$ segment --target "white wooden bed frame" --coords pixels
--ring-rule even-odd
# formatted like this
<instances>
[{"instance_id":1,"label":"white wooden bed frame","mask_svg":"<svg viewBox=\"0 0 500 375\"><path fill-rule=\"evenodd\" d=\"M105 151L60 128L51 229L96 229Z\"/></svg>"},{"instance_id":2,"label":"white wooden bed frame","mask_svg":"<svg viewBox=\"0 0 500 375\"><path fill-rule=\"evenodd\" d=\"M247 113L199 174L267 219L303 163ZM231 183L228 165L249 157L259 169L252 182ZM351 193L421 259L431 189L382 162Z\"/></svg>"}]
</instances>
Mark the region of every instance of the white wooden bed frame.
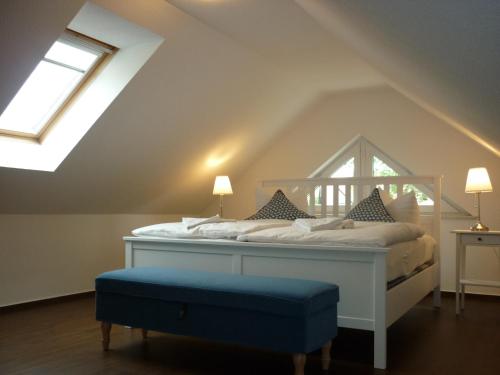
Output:
<instances>
[{"instance_id":1,"label":"white wooden bed frame","mask_svg":"<svg viewBox=\"0 0 500 375\"><path fill-rule=\"evenodd\" d=\"M432 265L388 290L386 272L386 255L389 248L329 246L253 243L228 240L194 240L136 237L126 236L125 241L126 267L151 266L162 266L244 274L289 277L320 280L334 283L340 286L340 298L337 324L342 327L374 331L374 368L386 369L386 329L433 290L433 306L440 306L440 277L439 244L435 251ZM441 177L399 176L391 177L317 178L310 179L262 181L263 188L279 187L288 192L300 190L310 194L319 188L323 192L319 207L309 198L309 210L318 213L322 216L339 214L340 207L338 198L339 186L346 186L346 212L350 207L351 185L354 198L358 201L377 185L382 185L387 189L390 184L398 185L398 194L402 193L404 184L424 185L434 202L433 212L422 216L422 223L440 244L440 231ZM334 194L333 206L326 206L326 196L327 186L333 186Z\"/></svg>"}]
</instances>

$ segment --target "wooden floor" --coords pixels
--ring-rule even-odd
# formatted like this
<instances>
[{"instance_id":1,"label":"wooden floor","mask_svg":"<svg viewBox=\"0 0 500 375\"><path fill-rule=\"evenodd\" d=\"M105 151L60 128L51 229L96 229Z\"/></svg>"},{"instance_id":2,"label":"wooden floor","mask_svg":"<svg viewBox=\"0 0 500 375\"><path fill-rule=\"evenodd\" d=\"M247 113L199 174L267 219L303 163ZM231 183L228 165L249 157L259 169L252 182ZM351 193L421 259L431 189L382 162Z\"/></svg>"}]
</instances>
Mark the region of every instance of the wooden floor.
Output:
<instances>
[{"instance_id":1,"label":"wooden floor","mask_svg":"<svg viewBox=\"0 0 500 375\"><path fill-rule=\"evenodd\" d=\"M105 354L101 351L99 326L94 319L94 303L92 297L85 296L61 302L33 306L15 310L0 310L0 374L189 374L292 374L292 364L289 355L158 333L152 333L147 342L142 343L140 331L117 326L112 327L111 350ZM372 370L372 353L373 335L353 330L342 330L334 341L332 374L431 374L448 375L473 374L477 375L500 374L500 298L469 297L464 315L457 318L454 313L454 302L452 296L446 295L441 310L432 309L430 299L426 299L390 328L388 334L388 371ZM322 374L318 353L309 356L306 366L306 374Z\"/></svg>"}]
</instances>

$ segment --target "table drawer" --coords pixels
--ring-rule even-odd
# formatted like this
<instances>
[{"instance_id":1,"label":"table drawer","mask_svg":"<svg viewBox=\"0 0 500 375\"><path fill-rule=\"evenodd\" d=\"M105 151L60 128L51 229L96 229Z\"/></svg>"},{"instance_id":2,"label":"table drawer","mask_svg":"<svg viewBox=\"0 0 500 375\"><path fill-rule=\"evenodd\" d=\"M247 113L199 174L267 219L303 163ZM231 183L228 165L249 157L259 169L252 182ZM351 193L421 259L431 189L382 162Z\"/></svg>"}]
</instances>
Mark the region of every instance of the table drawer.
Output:
<instances>
[{"instance_id":1,"label":"table drawer","mask_svg":"<svg viewBox=\"0 0 500 375\"><path fill-rule=\"evenodd\" d=\"M486 235L479 233L477 234L471 234L463 235L462 238L462 242L467 245L495 245L500 246L500 236L494 235Z\"/></svg>"}]
</instances>

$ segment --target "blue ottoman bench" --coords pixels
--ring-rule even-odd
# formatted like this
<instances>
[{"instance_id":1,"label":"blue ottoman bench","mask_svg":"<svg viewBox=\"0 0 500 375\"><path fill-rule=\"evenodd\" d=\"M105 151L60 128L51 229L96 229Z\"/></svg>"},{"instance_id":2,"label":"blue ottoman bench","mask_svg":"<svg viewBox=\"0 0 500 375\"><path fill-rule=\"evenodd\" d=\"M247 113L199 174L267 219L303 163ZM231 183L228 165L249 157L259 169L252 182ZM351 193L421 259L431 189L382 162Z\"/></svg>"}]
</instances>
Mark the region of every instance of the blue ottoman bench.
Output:
<instances>
[{"instance_id":1,"label":"blue ottoman bench","mask_svg":"<svg viewBox=\"0 0 500 375\"><path fill-rule=\"evenodd\" d=\"M292 353L296 375L303 375L306 354L321 348L323 369L329 368L331 340L337 335L337 303L339 299L339 291L336 285L316 281L268 277L262 277L169 268L145 267L118 270L104 273L96 278L96 319L101 322L104 350L108 350L112 323L143 329L143 338L147 337L148 330L198 337Z\"/></svg>"}]
</instances>

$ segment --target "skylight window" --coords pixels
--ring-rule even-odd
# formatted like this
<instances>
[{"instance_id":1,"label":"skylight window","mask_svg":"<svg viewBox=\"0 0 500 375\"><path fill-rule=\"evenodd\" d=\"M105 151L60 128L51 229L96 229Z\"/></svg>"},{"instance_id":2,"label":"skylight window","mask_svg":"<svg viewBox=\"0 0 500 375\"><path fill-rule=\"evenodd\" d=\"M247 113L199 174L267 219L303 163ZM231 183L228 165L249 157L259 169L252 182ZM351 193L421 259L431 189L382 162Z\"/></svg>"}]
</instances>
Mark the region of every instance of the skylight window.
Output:
<instances>
[{"instance_id":1,"label":"skylight window","mask_svg":"<svg viewBox=\"0 0 500 375\"><path fill-rule=\"evenodd\" d=\"M75 32L67 31L54 43L9 104L0 117L0 133L32 138L39 138L57 115L104 58L108 54L112 52L112 47L100 43Z\"/></svg>"},{"instance_id":2,"label":"skylight window","mask_svg":"<svg viewBox=\"0 0 500 375\"><path fill-rule=\"evenodd\" d=\"M74 18L70 21L64 34L49 47L45 56L40 56L40 70L44 66L49 66L59 73L63 71L71 77L67 80L67 75L60 81L50 76L39 74L43 78L42 83L34 78L27 80L18 94L4 114L0 113L0 167L53 172L57 169L133 78L164 42L164 38L109 11L88 1L80 9ZM53 95L48 95L57 81L62 88ZM30 122L25 119L36 112L39 116ZM50 96L47 104L36 106ZM95 28L96 22L106 27ZM76 76L77 84L71 80L72 75ZM38 84L34 86L30 85L34 80Z\"/></svg>"}]
</instances>

